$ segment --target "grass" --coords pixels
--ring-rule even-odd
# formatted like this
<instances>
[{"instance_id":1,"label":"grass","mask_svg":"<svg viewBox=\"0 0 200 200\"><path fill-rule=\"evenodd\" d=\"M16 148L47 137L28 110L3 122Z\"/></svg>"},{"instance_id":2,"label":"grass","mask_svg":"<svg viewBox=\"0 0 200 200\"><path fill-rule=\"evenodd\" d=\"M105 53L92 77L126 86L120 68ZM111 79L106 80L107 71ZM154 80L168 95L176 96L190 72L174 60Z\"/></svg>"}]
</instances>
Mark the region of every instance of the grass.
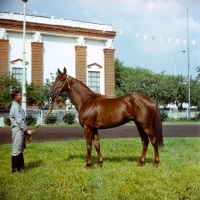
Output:
<instances>
[{"instance_id":1,"label":"grass","mask_svg":"<svg viewBox=\"0 0 200 200\"><path fill-rule=\"evenodd\" d=\"M39 143L33 143L27 144L27 148L24 153L26 166L29 172L23 173L12 174L10 161L11 155L11 144L0 145L0 161L1 165L0 172L0 200L12 200L16 199L25 200L50 200L54 199L58 200L73 199L87 199L92 200L101 199L105 200L109 199L154 200L162 199L171 200L200 200L200 138L165 138L165 148L160 150L160 157L161 161L158 169L153 170L153 149L150 145L145 166L139 168L136 166L140 156L141 150L141 143L139 138L134 138L130 139L101 139L101 149L104 160L103 167L97 170L97 156L93 147L93 165L87 170L82 170L86 162L86 149L85 140Z\"/></svg>"}]
</instances>

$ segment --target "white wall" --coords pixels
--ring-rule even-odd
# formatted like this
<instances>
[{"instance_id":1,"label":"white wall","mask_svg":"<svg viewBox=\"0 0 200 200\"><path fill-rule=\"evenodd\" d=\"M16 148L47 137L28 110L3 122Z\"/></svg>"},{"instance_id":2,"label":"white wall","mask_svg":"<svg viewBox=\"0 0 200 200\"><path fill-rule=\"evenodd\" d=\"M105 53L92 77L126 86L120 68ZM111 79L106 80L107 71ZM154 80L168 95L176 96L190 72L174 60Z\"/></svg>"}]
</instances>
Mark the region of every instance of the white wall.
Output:
<instances>
[{"instance_id":1,"label":"white wall","mask_svg":"<svg viewBox=\"0 0 200 200\"><path fill-rule=\"evenodd\" d=\"M51 76L56 77L56 75L58 68L62 71L65 66L67 69L67 73L75 78L75 47L78 43L76 41L77 37L73 37L49 35L45 35L45 33L41 33L43 45L43 50L43 80L45 84L47 78L51 80ZM100 71L100 78L101 82L100 87L100 93L105 95L105 89L104 66L104 54L103 50L105 47L105 41L99 40L85 39L85 44L87 47L87 51L86 66L91 64L96 63L102 66L102 68L98 68L97 66L93 66L91 69L87 68L87 73L88 70L95 71ZM15 32L7 31L8 35L9 43L9 66L8 67L9 71L12 71L12 67L17 67L22 68L24 62L16 62L15 64L11 64L10 61L18 59L23 59L22 53L23 51L23 35L19 32ZM27 81L31 82L31 49L32 35L35 33L26 33L25 49L26 53L26 61L30 64L26 65L27 71Z\"/></svg>"},{"instance_id":2,"label":"white wall","mask_svg":"<svg viewBox=\"0 0 200 200\"><path fill-rule=\"evenodd\" d=\"M50 73L53 73L55 77L58 68L62 71L65 66L67 69L67 73L72 76L75 77L75 38L65 37L61 37L49 36L41 35L44 37L42 37L44 45L44 55L43 59L44 73L44 81L48 78L50 77Z\"/></svg>"},{"instance_id":3,"label":"white wall","mask_svg":"<svg viewBox=\"0 0 200 200\"><path fill-rule=\"evenodd\" d=\"M23 66L23 62L18 62L14 64L12 64L9 62L18 59L22 59L23 61L23 54L22 56L23 48L23 36L22 34L17 32L13 32L7 31L8 35L9 43L9 50L8 65L8 69L11 73L12 69L12 67L17 67L22 68ZM27 71L27 81L30 82L31 82L31 34L26 34L26 40L25 44L26 58L25 60L30 64L26 65Z\"/></svg>"},{"instance_id":4,"label":"white wall","mask_svg":"<svg viewBox=\"0 0 200 200\"><path fill-rule=\"evenodd\" d=\"M103 67L99 69L97 66L92 66L91 68L87 68L87 72L90 71L99 71L100 73L100 92L101 94L105 94L105 87L104 68L104 54L103 50L105 47L105 43L104 41L100 41L96 40L97 41L91 40L86 40L87 52L87 65L89 65L93 63L96 63L102 66Z\"/></svg>"},{"instance_id":5,"label":"white wall","mask_svg":"<svg viewBox=\"0 0 200 200\"><path fill-rule=\"evenodd\" d=\"M58 67L62 71L65 66L69 75L75 77L75 45L78 45L76 40L79 36L48 33L41 33L42 39L43 44L44 42L43 57L43 75L44 73L43 79L44 83L48 77L51 81L51 73L55 78ZM100 89L101 94L105 94L104 61L104 54L103 50L105 47L105 41L109 38L95 38L87 36L84 40L87 47L87 56L86 65L96 63L102 66L100 69L96 66L94 66L90 69L86 69L88 70L99 71L100 73L101 84ZM26 21L29 22L42 23L52 25L62 25L67 26L76 27L106 31L112 31L112 26L103 24L85 22L54 18L56 17L50 17L32 16L26 15ZM18 59L23 59L22 53L23 51L23 35L22 31L14 30L8 29L10 30L6 30L8 34L7 36L9 40L9 57L8 70L11 71L13 66L22 68L24 62L18 62L14 64L11 64L10 61ZM26 31L26 47L25 45L26 52L26 61L30 64L26 65L27 69L27 81L31 83L31 49L32 35L36 33L32 31ZM0 19L7 19L23 21L23 15L15 13L1 13Z\"/></svg>"}]
</instances>

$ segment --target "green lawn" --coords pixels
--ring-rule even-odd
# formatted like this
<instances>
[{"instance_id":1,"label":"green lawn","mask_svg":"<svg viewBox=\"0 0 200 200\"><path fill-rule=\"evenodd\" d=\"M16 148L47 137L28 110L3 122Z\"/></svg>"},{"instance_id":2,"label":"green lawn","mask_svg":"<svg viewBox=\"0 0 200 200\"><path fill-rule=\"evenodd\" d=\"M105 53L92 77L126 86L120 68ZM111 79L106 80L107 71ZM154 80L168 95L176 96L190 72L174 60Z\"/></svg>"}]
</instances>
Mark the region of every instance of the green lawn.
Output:
<instances>
[{"instance_id":1,"label":"green lawn","mask_svg":"<svg viewBox=\"0 0 200 200\"><path fill-rule=\"evenodd\" d=\"M97 155L93 147L93 165L87 170L82 170L86 163L86 147L85 140L39 143L33 143L27 144L27 148L24 153L25 161L28 171L27 173L23 173L11 174L11 144L0 145L0 161L1 165L0 172L0 200L34 200L86 199L93 200L97 199L142 200L188 200L186 199L196 200L200 200L200 138L164 138L165 148L160 150L160 157L161 161L158 169L153 170L153 149L151 145L149 147L146 163L143 167L137 167L142 148L141 143L139 138L131 139L101 139L101 148L104 160L103 167L97 170Z\"/></svg>"}]
</instances>

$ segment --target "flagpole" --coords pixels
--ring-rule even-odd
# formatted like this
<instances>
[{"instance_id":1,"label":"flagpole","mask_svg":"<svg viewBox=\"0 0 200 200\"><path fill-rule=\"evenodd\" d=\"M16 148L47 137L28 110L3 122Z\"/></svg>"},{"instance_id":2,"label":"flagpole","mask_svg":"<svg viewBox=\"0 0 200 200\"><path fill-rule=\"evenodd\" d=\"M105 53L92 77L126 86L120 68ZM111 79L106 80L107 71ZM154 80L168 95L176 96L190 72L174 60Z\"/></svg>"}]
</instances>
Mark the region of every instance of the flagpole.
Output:
<instances>
[{"instance_id":1,"label":"flagpole","mask_svg":"<svg viewBox=\"0 0 200 200\"><path fill-rule=\"evenodd\" d=\"M187 39L188 53L188 119L190 122L190 63L189 48L189 35L188 20L188 7L187 9Z\"/></svg>"},{"instance_id":2,"label":"flagpole","mask_svg":"<svg viewBox=\"0 0 200 200\"><path fill-rule=\"evenodd\" d=\"M26 2L29 0L22 0L24 3L24 13L23 28L23 50L22 54L23 58L23 66L22 70L23 68L22 79L22 107L25 112L25 116L26 114L26 79L25 66L26 54L25 43L25 39L26 23Z\"/></svg>"}]
</instances>

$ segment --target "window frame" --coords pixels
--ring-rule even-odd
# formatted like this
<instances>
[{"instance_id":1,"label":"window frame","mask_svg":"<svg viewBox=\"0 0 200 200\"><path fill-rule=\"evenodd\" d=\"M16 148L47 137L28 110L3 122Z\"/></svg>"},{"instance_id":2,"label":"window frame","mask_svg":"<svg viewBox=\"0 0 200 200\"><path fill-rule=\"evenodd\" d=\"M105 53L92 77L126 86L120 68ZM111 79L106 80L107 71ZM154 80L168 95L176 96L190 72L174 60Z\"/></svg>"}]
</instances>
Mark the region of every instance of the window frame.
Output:
<instances>
[{"instance_id":1,"label":"window frame","mask_svg":"<svg viewBox=\"0 0 200 200\"><path fill-rule=\"evenodd\" d=\"M93 92L101 94L100 93L101 89L100 85L101 87L101 80L100 82L101 78L101 74L100 71L93 70L89 69L91 70L88 70L87 78L88 86Z\"/></svg>"},{"instance_id":2,"label":"window frame","mask_svg":"<svg viewBox=\"0 0 200 200\"><path fill-rule=\"evenodd\" d=\"M12 73L17 80L18 81L22 84L20 85L23 85L23 68L21 67L12 67ZM25 82L27 82L27 68L25 68ZM20 73L16 73L15 69L16 70L20 70L22 72ZM19 76L21 77L16 77L16 75Z\"/></svg>"}]
</instances>

